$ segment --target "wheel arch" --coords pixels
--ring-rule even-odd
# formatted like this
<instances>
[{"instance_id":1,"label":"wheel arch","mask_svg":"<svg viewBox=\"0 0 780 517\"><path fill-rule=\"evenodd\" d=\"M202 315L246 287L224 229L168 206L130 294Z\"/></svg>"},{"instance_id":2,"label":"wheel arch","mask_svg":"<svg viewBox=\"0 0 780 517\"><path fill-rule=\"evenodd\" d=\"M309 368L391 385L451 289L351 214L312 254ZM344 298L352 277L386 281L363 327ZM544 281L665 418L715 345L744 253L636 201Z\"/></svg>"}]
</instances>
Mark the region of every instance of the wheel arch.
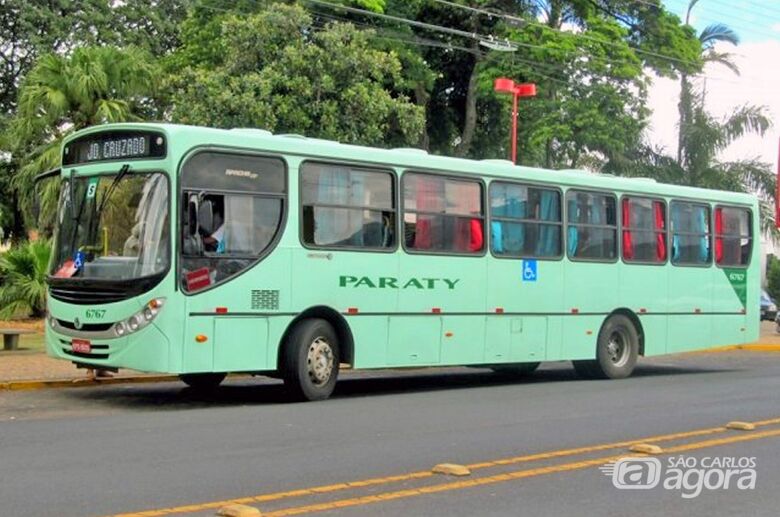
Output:
<instances>
[{"instance_id":1,"label":"wheel arch","mask_svg":"<svg viewBox=\"0 0 780 517\"><path fill-rule=\"evenodd\" d=\"M296 316L288 325L280 340L277 353L277 369L281 369L284 348L291 330L302 320L315 318L322 319L330 323L336 332L339 343L340 362L352 365L354 360L354 342L352 332L346 320L339 312L332 308L327 306L314 306L308 308Z\"/></svg>"},{"instance_id":2,"label":"wheel arch","mask_svg":"<svg viewBox=\"0 0 780 517\"><path fill-rule=\"evenodd\" d=\"M645 333L641 322L635 312L627 308L623 307L614 310L606 317L602 323L601 329L611 317L618 314L627 317L632 323L637 331L639 338L639 345L638 356L644 356L645 350Z\"/></svg>"}]
</instances>

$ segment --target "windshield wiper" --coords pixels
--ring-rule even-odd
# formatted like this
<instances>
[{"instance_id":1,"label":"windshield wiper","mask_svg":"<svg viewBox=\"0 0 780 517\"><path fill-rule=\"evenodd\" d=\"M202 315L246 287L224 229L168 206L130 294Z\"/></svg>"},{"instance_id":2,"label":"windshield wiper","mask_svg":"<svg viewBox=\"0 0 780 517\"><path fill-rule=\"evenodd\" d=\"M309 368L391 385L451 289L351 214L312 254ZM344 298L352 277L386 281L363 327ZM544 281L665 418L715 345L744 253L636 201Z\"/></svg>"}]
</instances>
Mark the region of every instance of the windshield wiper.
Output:
<instances>
[{"instance_id":1,"label":"windshield wiper","mask_svg":"<svg viewBox=\"0 0 780 517\"><path fill-rule=\"evenodd\" d=\"M108 200L113 193L118 184L127 174L130 170L130 164L124 164L120 169L112 182L106 191L104 195L100 205L97 210L96 215L98 220Z\"/></svg>"},{"instance_id":2,"label":"windshield wiper","mask_svg":"<svg viewBox=\"0 0 780 517\"><path fill-rule=\"evenodd\" d=\"M101 219L102 213L108 201L116 188L123 178L127 175L130 170L130 164L124 164L120 169L105 192L101 200L99 205L91 218L89 222L87 234L87 239L89 243L89 248L92 248L97 238L97 227Z\"/></svg>"}]
</instances>

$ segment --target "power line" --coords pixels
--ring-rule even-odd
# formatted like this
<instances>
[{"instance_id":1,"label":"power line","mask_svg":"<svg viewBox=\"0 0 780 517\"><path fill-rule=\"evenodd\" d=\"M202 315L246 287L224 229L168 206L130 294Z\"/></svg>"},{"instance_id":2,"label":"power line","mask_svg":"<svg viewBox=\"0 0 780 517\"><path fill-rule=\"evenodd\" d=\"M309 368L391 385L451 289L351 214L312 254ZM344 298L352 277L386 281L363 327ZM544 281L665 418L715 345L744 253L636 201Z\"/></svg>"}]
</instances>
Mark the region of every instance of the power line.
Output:
<instances>
[{"instance_id":1,"label":"power line","mask_svg":"<svg viewBox=\"0 0 780 517\"><path fill-rule=\"evenodd\" d=\"M434 40L420 40L416 42L405 39L401 42L430 47L435 47L466 52L473 54L479 54L478 50L455 45L449 42L443 43L433 43ZM740 91L748 90L774 92L776 89L769 87L758 87L751 85L746 85L742 82L720 77L713 77L700 74L697 76L724 83L728 83L738 86ZM334 15L327 15L318 11L312 11L316 15L326 18L369 28L376 31L385 31L386 29L370 24L346 18L342 18ZM415 22L435 32L456 32L468 39L474 39L475 33L419 22ZM608 65L636 65L637 63L628 61L612 60L587 54L580 54L572 58L582 57ZM519 47L539 50L545 52L553 52L554 50L544 46L518 42L512 42ZM564 73L570 72L564 64L546 62L532 61L538 66L556 66ZM221 12L240 14L247 14L241 11L205 6L201 7ZM341 6L316 0L306 0L312 3L319 3L329 7L344 8ZM356 12L356 14L364 14L368 11L354 8L345 8L349 12ZM398 17L390 17L402 23L410 25L411 20ZM397 38L384 37L384 39L394 39L401 41ZM384 15L379 18L384 18L390 15ZM572 34L575 38L580 35Z\"/></svg>"},{"instance_id":2,"label":"power line","mask_svg":"<svg viewBox=\"0 0 780 517\"><path fill-rule=\"evenodd\" d=\"M542 23L524 19L525 25L536 26L548 31L569 35L601 44L618 48L623 49L622 45L583 34L564 31L550 27ZM698 63L693 62L667 55L641 49L629 45L636 53L691 66L696 66ZM470 8L469 9L480 11L484 14L490 16L499 16L503 18L510 16L504 13L496 14L482 9ZM434 2L445 5L459 7L465 7L458 4L444 0L430 0ZM306 0L323 3L327 3L320 0ZM517 19L515 16L511 19Z\"/></svg>"}]
</instances>

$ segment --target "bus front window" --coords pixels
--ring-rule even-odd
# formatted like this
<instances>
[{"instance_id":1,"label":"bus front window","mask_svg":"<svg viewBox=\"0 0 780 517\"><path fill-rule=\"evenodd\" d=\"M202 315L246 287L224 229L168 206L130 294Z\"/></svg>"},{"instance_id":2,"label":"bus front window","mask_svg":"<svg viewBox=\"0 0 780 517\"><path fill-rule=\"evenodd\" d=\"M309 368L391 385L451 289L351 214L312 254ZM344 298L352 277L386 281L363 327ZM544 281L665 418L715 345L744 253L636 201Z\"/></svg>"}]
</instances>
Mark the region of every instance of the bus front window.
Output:
<instances>
[{"instance_id":1,"label":"bus front window","mask_svg":"<svg viewBox=\"0 0 780 517\"><path fill-rule=\"evenodd\" d=\"M157 275L166 271L169 265L170 247L168 213L168 181L162 173L141 174L121 172L120 174L73 178L72 188L69 181L63 182L57 218L57 226L51 273L56 278L103 280L129 280Z\"/></svg>"}]
</instances>

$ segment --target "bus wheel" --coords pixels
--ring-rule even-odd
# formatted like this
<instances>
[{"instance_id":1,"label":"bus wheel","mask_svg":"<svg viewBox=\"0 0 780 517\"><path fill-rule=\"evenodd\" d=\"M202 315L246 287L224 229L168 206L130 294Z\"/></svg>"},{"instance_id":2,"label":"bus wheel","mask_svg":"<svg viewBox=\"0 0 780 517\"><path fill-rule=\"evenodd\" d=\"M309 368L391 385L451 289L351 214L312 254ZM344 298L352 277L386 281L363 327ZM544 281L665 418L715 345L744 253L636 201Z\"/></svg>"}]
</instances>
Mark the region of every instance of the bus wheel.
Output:
<instances>
[{"instance_id":1,"label":"bus wheel","mask_svg":"<svg viewBox=\"0 0 780 517\"><path fill-rule=\"evenodd\" d=\"M491 368L495 373L503 375L520 376L524 376L532 374L540 365L540 362L529 362L527 363L522 363L492 366Z\"/></svg>"},{"instance_id":2,"label":"bus wheel","mask_svg":"<svg viewBox=\"0 0 780 517\"><path fill-rule=\"evenodd\" d=\"M625 316L618 314L609 318L603 325L598 337L596 355L596 360L574 361L574 368L579 375L586 378L615 379L624 378L630 376L637 362L639 343L639 335L631 320Z\"/></svg>"},{"instance_id":3,"label":"bus wheel","mask_svg":"<svg viewBox=\"0 0 780 517\"><path fill-rule=\"evenodd\" d=\"M179 376L180 380L192 388L198 390L210 390L219 386L221 382L225 379L227 373L200 373L198 374L183 374Z\"/></svg>"},{"instance_id":4,"label":"bus wheel","mask_svg":"<svg viewBox=\"0 0 780 517\"><path fill-rule=\"evenodd\" d=\"M325 319L305 319L297 324L292 330L284 346L282 372L285 385L291 396L297 400L322 400L328 398L334 390L339 371L339 353L337 336L332 326Z\"/></svg>"}]
</instances>

